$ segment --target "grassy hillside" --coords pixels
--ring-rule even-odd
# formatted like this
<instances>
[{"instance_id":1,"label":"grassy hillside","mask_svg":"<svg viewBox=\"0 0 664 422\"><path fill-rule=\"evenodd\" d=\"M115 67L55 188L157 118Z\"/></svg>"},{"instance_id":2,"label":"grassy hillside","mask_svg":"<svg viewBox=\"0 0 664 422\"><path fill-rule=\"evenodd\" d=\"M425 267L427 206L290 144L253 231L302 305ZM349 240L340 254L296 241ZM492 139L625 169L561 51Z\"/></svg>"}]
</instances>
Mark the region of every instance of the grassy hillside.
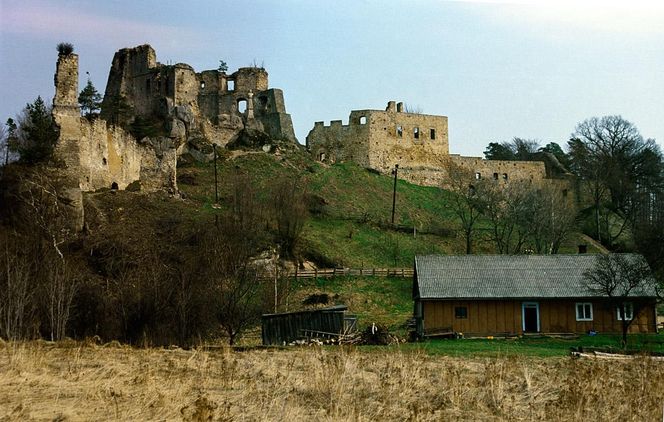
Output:
<instances>
[{"instance_id":1,"label":"grassy hillside","mask_svg":"<svg viewBox=\"0 0 664 422\"><path fill-rule=\"evenodd\" d=\"M449 205L451 193L438 188L418 186L399 179L397 185L396 227L391 226L393 180L390 176L377 174L352 163L340 163L329 166L313 161L301 150L280 155L249 152L240 155L228 153L218 164L219 195L222 205L227 202L230 195L229 181L235 173L247 173L267 198L274 181L284 177L301 179L311 199L311 214L304 230L304 257L322 266L371 267L408 267L412 265L414 255L432 253L455 254L464 252L463 238L458 233L457 219ZM203 215L213 213L214 193L214 167L211 163L186 166L179 169L179 188L185 193L189 205ZM574 233L562 248L562 253L576 253L577 243L587 243ZM476 242L476 253L494 253L493 245L481 236ZM588 252L596 252L591 244Z\"/></svg>"}]
</instances>

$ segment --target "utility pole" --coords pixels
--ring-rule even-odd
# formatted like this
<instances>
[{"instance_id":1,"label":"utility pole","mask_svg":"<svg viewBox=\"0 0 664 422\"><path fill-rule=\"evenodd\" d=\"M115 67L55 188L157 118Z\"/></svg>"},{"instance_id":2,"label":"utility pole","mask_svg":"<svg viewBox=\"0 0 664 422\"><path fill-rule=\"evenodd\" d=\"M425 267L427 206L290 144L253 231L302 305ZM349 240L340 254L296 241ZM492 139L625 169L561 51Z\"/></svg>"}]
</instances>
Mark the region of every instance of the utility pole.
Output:
<instances>
[{"instance_id":1,"label":"utility pole","mask_svg":"<svg viewBox=\"0 0 664 422\"><path fill-rule=\"evenodd\" d=\"M216 144L213 144L214 158L214 167L215 187L215 205L218 205L218 184L217 163L217 159Z\"/></svg>"},{"instance_id":2,"label":"utility pole","mask_svg":"<svg viewBox=\"0 0 664 422\"><path fill-rule=\"evenodd\" d=\"M397 178L398 172L398 164L395 164L395 168L392 172L394 175L393 195L392 210L391 222L393 226L394 225L395 217L396 197Z\"/></svg>"}]
</instances>

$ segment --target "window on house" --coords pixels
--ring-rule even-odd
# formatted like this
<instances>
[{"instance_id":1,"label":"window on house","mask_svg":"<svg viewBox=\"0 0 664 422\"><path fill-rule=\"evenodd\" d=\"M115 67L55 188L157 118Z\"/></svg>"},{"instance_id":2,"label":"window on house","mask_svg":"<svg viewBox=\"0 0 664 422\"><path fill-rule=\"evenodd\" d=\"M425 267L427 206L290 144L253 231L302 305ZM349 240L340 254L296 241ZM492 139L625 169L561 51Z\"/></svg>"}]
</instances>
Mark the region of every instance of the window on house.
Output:
<instances>
[{"instance_id":1,"label":"window on house","mask_svg":"<svg viewBox=\"0 0 664 422\"><path fill-rule=\"evenodd\" d=\"M362 126L363 125L367 123L367 119L366 116L361 116L359 120L359 122Z\"/></svg>"},{"instance_id":2,"label":"window on house","mask_svg":"<svg viewBox=\"0 0 664 422\"><path fill-rule=\"evenodd\" d=\"M476 180L480 180L482 177L480 172L476 172L475 174L475 178Z\"/></svg>"},{"instance_id":3,"label":"window on house","mask_svg":"<svg viewBox=\"0 0 664 422\"><path fill-rule=\"evenodd\" d=\"M413 129L413 133L414 139L419 139L420 135L420 132L418 127L416 127Z\"/></svg>"},{"instance_id":4,"label":"window on house","mask_svg":"<svg viewBox=\"0 0 664 422\"><path fill-rule=\"evenodd\" d=\"M235 89L235 81L231 80L227 80L227 91L234 91Z\"/></svg>"},{"instance_id":5,"label":"window on house","mask_svg":"<svg viewBox=\"0 0 664 422\"><path fill-rule=\"evenodd\" d=\"M631 302L627 302L625 303L624 304L625 320L632 320L633 318L633 303ZM622 309L620 306L618 306L616 312L617 319L622 321L623 320Z\"/></svg>"},{"instance_id":6,"label":"window on house","mask_svg":"<svg viewBox=\"0 0 664 422\"><path fill-rule=\"evenodd\" d=\"M468 318L467 307L455 307L455 318L458 319L466 319Z\"/></svg>"},{"instance_id":7,"label":"window on house","mask_svg":"<svg viewBox=\"0 0 664 422\"><path fill-rule=\"evenodd\" d=\"M430 138L431 140L435 140L436 138L436 130L434 128L430 128Z\"/></svg>"},{"instance_id":8,"label":"window on house","mask_svg":"<svg viewBox=\"0 0 664 422\"><path fill-rule=\"evenodd\" d=\"M497 173L493 173L493 178L494 180L498 180L499 178L499 174Z\"/></svg>"},{"instance_id":9,"label":"window on house","mask_svg":"<svg viewBox=\"0 0 664 422\"><path fill-rule=\"evenodd\" d=\"M593 312L592 303L576 303L576 321L593 321Z\"/></svg>"},{"instance_id":10,"label":"window on house","mask_svg":"<svg viewBox=\"0 0 664 422\"><path fill-rule=\"evenodd\" d=\"M397 137L402 138L403 136L403 127L399 125L396 128Z\"/></svg>"}]
</instances>

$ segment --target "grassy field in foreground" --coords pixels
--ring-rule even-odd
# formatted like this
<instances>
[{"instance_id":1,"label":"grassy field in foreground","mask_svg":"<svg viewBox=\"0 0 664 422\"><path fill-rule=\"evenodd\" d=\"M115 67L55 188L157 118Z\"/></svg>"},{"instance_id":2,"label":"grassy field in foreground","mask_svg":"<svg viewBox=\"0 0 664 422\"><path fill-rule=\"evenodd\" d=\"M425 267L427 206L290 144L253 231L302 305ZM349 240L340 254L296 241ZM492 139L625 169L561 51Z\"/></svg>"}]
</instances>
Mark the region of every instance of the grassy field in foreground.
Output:
<instances>
[{"instance_id":1,"label":"grassy field in foreground","mask_svg":"<svg viewBox=\"0 0 664 422\"><path fill-rule=\"evenodd\" d=\"M75 421L99 420L272 421L346 421L416 421L465 420L471 421L550 420L562 421L601 420L641 421L661 419L664 385L664 362L640 358L619 362L564 358L486 357L464 358L380 350L373 353L359 353L353 349L308 347L288 350L262 350L236 352L226 349L212 352L199 350L134 349L121 346L85 346L78 343L40 343L0 343L0 420L42 420Z\"/></svg>"}]
</instances>

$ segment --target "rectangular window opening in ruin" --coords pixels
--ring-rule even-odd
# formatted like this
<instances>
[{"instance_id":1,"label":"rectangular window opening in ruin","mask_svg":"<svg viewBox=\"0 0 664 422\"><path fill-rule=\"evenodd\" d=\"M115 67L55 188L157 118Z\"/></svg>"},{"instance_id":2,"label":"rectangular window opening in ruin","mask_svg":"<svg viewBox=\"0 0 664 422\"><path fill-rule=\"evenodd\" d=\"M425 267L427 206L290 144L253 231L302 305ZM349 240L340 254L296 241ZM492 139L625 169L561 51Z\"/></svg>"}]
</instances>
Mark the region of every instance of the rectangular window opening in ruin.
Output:
<instances>
[{"instance_id":1,"label":"rectangular window opening in ruin","mask_svg":"<svg viewBox=\"0 0 664 422\"><path fill-rule=\"evenodd\" d=\"M248 105L247 100L243 99L239 99L237 102L237 111L240 113L245 113L246 110Z\"/></svg>"},{"instance_id":2,"label":"rectangular window opening in ruin","mask_svg":"<svg viewBox=\"0 0 664 422\"><path fill-rule=\"evenodd\" d=\"M146 79L146 92L149 92L151 87L151 81L150 79Z\"/></svg>"},{"instance_id":3,"label":"rectangular window opening in ruin","mask_svg":"<svg viewBox=\"0 0 664 422\"><path fill-rule=\"evenodd\" d=\"M420 128L416 127L413 129L413 133L414 139L419 139L420 131L419 133L419 129Z\"/></svg>"},{"instance_id":4,"label":"rectangular window opening in ruin","mask_svg":"<svg viewBox=\"0 0 664 422\"><path fill-rule=\"evenodd\" d=\"M476 180L480 180L481 178L481 174L480 172L476 172L475 174L475 178Z\"/></svg>"},{"instance_id":5,"label":"rectangular window opening in ruin","mask_svg":"<svg viewBox=\"0 0 664 422\"><path fill-rule=\"evenodd\" d=\"M502 177L504 181L505 180L508 180L508 175L507 173L503 173Z\"/></svg>"},{"instance_id":6,"label":"rectangular window opening in ruin","mask_svg":"<svg viewBox=\"0 0 664 422\"><path fill-rule=\"evenodd\" d=\"M434 128L430 128L430 138L431 140L435 140L436 138L436 130Z\"/></svg>"},{"instance_id":7,"label":"rectangular window opening in ruin","mask_svg":"<svg viewBox=\"0 0 664 422\"><path fill-rule=\"evenodd\" d=\"M403 127L399 125L396 128L397 137L402 138L403 136Z\"/></svg>"},{"instance_id":8,"label":"rectangular window opening in ruin","mask_svg":"<svg viewBox=\"0 0 664 422\"><path fill-rule=\"evenodd\" d=\"M227 80L227 91L234 91L235 89L235 81L233 80Z\"/></svg>"},{"instance_id":9,"label":"rectangular window opening in ruin","mask_svg":"<svg viewBox=\"0 0 664 422\"><path fill-rule=\"evenodd\" d=\"M499 174L497 173L493 173L493 178L494 180L498 180L499 178Z\"/></svg>"},{"instance_id":10,"label":"rectangular window opening in ruin","mask_svg":"<svg viewBox=\"0 0 664 422\"><path fill-rule=\"evenodd\" d=\"M205 89L205 81L201 81L200 86L201 89Z\"/></svg>"},{"instance_id":11,"label":"rectangular window opening in ruin","mask_svg":"<svg viewBox=\"0 0 664 422\"><path fill-rule=\"evenodd\" d=\"M367 122L367 117L365 116L361 116L359 120L359 124L361 125L365 125Z\"/></svg>"}]
</instances>

